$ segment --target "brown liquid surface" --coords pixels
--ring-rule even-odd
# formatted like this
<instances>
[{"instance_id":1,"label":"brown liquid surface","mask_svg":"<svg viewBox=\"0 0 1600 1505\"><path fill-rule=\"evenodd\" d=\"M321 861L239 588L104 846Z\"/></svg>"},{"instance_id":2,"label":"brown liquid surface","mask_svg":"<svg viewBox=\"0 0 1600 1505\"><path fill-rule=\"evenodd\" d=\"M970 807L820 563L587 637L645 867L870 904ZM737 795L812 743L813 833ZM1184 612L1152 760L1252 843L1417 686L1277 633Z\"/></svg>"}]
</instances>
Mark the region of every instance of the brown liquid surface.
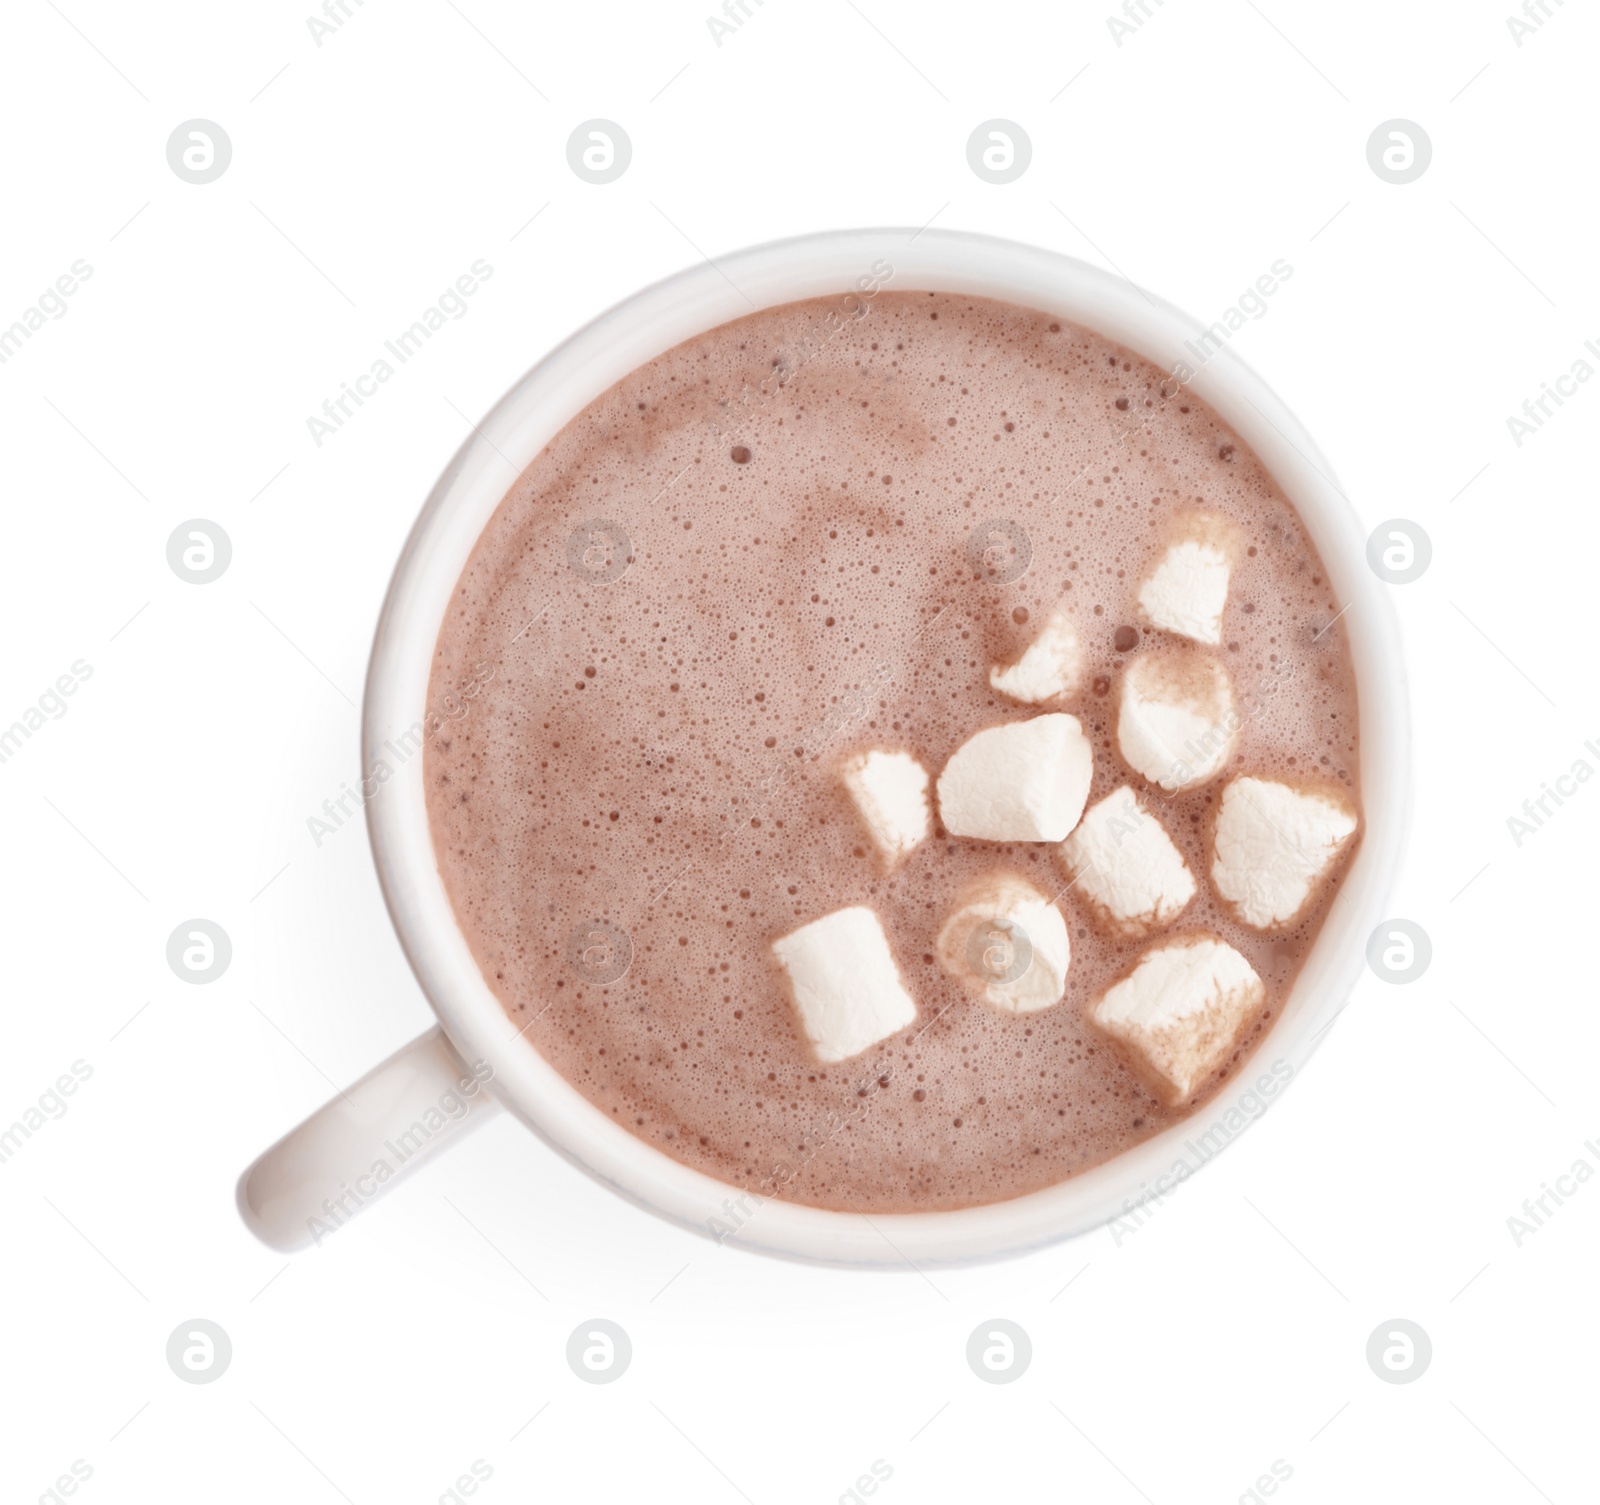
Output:
<instances>
[{"instance_id":1,"label":"brown liquid surface","mask_svg":"<svg viewBox=\"0 0 1600 1505\"><path fill-rule=\"evenodd\" d=\"M836 774L845 755L876 745L913 751L933 778L977 728L1063 708L1083 721L1097 760L1091 802L1131 781L1183 851L1201 891L1168 933L1210 929L1241 951L1268 985L1265 1010L1199 1101L1236 1073L1276 1015L1331 900L1331 883L1293 931L1266 937L1234 923L1209 887L1211 829L1223 777L1167 802L1124 767L1114 744L1118 675L1136 655L1181 651L1182 641L1139 627L1133 595L1178 514L1199 509L1233 520L1242 536L1218 651L1248 712L1230 770L1357 788L1357 701L1339 608L1300 520L1253 455L1206 406L1151 365L1094 333L1003 302L883 291L840 324L837 299L780 306L706 333L639 369L581 412L526 469L497 511L464 571L437 645L428 703L443 715L425 750L430 819L442 877L485 976L526 1038L595 1105L664 1153L734 1185L828 1208L886 1212L958 1208L1026 1194L1101 1162L1176 1121L1084 1020L1084 1009L1149 946L1100 933L1049 845L956 840L940 829L887 878ZM771 941L851 903L876 910L920 1015L913 1026L855 1059L824 1068L808 1052ZM965 883L999 866L1059 898L1073 945L1064 1001L1040 1013L1005 1015L971 999L934 961L936 933ZM1021 707L988 688L990 664L1010 664L1064 599L1087 654L1082 693L1058 705ZM968 551L973 531L998 518L1023 531L1032 557L1017 579L1008 530L987 557ZM628 944L632 960L619 980L603 979Z\"/></svg>"}]
</instances>

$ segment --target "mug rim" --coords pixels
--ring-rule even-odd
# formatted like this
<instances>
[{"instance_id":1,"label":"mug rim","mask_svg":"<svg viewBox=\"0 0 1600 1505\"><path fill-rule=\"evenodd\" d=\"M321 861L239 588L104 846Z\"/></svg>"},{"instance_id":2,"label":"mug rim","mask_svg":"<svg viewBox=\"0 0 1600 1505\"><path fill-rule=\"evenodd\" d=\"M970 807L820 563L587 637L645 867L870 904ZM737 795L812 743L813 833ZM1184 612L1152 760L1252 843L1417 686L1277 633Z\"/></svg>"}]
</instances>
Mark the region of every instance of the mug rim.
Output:
<instances>
[{"instance_id":1,"label":"mug rim","mask_svg":"<svg viewBox=\"0 0 1600 1505\"><path fill-rule=\"evenodd\" d=\"M362 711L362 771L390 770L365 812L380 886L403 951L447 1035L464 1059L492 1064L498 1099L550 1146L595 1179L660 1217L738 1247L809 1262L860 1268L956 1264L1014 1255L1086 1232L1168 1194L1171 1182L1204 1118L1218 1113L1212 1133L1239 1117L1247 1128L1310 1058L1349 998L1398 873L1411 814L1411 750L1405 662L1393 603L1367 563L1363 524L1307 432L1280 397L1225 343L1205 358L1187 383L1256 454L1311 534L1343 612L1357 686L1363 837L1300 971L1247 1069L1288 1067L1269 1094L1236 1079L1207 1104L1151 1138L1059 1183L1003 1201L947 1211L861 1215L766 1199L688 1167L633 1135L583 1096L516 1030L470 951L438 872L427 816L420 731L438 629L471 549L503 497L541 448L592 400L639 366L686 339L758 310L818 296L852 296L876 260L890 263L889 288L986 296L1047 312L1110 338L1165 370L1205 325L1135 284L1060 253L967 231L888 228L826 231L771 241L681 270L621 300L554 347L511 386L443 467L400 553L375 630ZM1224 1132L1218 1151L1243 1133Z\"/></svg>"}]
</instances>

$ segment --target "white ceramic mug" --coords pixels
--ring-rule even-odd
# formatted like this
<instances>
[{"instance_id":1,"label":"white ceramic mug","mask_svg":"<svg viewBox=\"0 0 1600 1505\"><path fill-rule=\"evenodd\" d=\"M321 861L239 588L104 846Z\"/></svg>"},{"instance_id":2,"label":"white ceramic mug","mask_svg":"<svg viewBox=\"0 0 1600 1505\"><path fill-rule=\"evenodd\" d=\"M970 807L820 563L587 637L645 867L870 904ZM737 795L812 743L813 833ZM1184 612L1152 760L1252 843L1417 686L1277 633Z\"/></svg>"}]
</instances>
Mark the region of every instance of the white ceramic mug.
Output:
<instances>
[{"instance_id":1,"label":"white ceramic mug","mask_svg":"<svg viewBox=\"0 0 1600 1505\"><path fill-rule=\"evenodd\" d=\"M1396 621L1384 586L1367 566L1365 530L1299 421L1227 344L1196 356L1202 325L1125 280L1059 254L975 234L885 229L820 233L755 247L674 275L616 305L547 355L499 402L435 484L396 568L375 636L363 713L363 771L391 773L365 807L381 885L403 947L440 1022L269 1149L240 1179L238 1202L247 1224L270 1245L289 1251L320 1240L468 1127L503 1105L576 1165L650 1211L738 1246L790 1257L864 1267L966 1261L1018 1253L1094 1228L1167 1191L1239 1134L1305 1064L1354 985L1398 868L1409 816L1410 750L1405 674ZM686 339L757 309L801 299L835 297L845 314L858 317L876 287L986 296L1041 310L1101 332L1184 380L1255 451L1298 512L1325 563L1350 643L1358 683L1364 839L1275 1026L1229 1091L1191 1117L1100 1166L1049 1188L985 1207L865 1218L786 1202L722 1183L661 1154L590 1103L520 1036L482 975L456 920L436 865L425 804L421 739L435 641L452 591L486 522L520 472L573 416L628 373Z\"/></svg>"}]
</instances>

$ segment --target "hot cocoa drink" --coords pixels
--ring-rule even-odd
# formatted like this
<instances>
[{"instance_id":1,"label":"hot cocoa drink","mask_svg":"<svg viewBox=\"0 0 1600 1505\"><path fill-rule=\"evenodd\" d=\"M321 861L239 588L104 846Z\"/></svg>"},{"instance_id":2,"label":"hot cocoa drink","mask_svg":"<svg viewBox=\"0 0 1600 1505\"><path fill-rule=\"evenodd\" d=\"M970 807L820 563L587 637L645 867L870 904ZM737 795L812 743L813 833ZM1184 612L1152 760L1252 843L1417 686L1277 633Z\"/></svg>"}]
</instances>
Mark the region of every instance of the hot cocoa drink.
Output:
<instances>
[{"instance_id":1,"label":"hot cocoa drink","mask_svg":"<svg viewBox=\"0 0 1600 1505\"><path fill-rule=\"evenodd\" d=\"M725 1182L829 1209L909 1213L993 1203L1056 1183L1166 1128L1238 1076L1279 1013L1359 838L1357 699L1338 602L1299 518L1253 454L1181 381L1085 328L1018 306L966 296L882 291L869 298L785 304L709 331L640 368L574 417L514 483L470 557L437 640L424 771L438 868L484 976L527 1041L600 1110L662 1152Z\"/></svg>"}]
</instances>

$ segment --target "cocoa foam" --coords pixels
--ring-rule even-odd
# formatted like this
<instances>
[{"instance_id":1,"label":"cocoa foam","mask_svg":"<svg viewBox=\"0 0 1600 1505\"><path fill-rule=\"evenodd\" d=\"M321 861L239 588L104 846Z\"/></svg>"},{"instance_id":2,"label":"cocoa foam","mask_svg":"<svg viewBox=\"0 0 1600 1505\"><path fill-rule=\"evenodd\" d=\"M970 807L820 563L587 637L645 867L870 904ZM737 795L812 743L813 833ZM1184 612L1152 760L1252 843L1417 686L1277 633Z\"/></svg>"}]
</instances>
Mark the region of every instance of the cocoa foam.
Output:
<instances>
[{"instance_id":1,"label":"cocoa foam","mask_svg":"<svg viewBox=\"0 0 1600 1505\"><path fill-rule=\"evenodd\" d=\"M424 772L439 868L475 955L515 1026L595 1106L665 1153L723 1180L823 1207L886 1212L953 1208L1015 1197L1097 1164L1176 1120L1083 1020L1083 1008L1136 960L1142 946L1102 932L1066 883L1053 847L955 840L941 830L886 876L836 775L846 754L877 746L910 750L933 775L975 728L1034 713L989 688L990 665L1012 663L1059 601L1074 615L1086 657L1082 691L1061 706L1080 718L1095 747L1094 802L1131 777L1116 752L1118 675L1136 654L1178 654L1187 646L1138 624L1135 589L1180 514L1200 509L1235 525L1241 543L1218 649L1245 712L1230 770L1339 785L1358 800L1356 696L1338 604L1301 521L1254 456L1212 411L1153 366L1090 331L1008 303L938 294L881 292L840 326L832 302L786 304L703 334L634 372L579 414L523 472L482 534L438 636L429 704L460 707L428 740ZM809 920L858 902L878 912L919 1013L916 1025L854 1060L823 1068L806 1052L770 942ZM1036 1015L1002 1015L970 999L935 962L935 936L958 891L998 867L1059 898L1073 948L1065 1001ZM1234 1075L1275 1016L1331 901L1331 886L1288 933L1265 936L1235 924L1206 881L1220 779L1169 799L1136 780L1200 883L1177 929L1210 929L1244 954L1268 985L1265 1011L1207 1091Z\"/></svg>"}]
</instances>

